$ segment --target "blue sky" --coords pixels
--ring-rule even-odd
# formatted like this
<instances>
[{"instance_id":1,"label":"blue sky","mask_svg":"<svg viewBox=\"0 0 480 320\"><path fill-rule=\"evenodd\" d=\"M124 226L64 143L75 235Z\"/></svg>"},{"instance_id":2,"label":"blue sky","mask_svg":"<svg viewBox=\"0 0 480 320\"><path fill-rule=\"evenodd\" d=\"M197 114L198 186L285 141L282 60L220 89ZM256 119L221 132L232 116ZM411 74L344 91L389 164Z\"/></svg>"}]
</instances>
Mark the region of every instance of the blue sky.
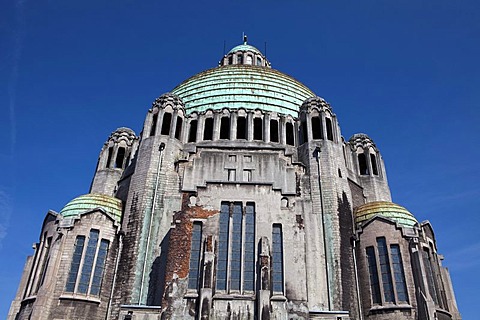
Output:
<instances>
[{"instance_id":1,"label":"blue sky","mask_svg":"<svg viewBox=\"0 0 480 320\"><path fill-rule=\"evenodd\" d=\"M476 1L177 1L119 1L0 0L0 136L3 146L0 151L0 317L5 318L16 291L26 256L32 253L31 244L37 241L42 220L49 209L59 211L69 200L88 191L100 148L110 133L118 127L127 126L139 133L147 111L154 99L190 76L216 65L224 51L240 43L243 31L249 36L249 42L263 51L267 42L267 55L273 67L296 78L331 103L346 139L356 132L365 132L375 141L384 158L394 201L406 207L420 220L429 220L435 229L440 253L445 255L444 265L450 268L459 307L464 319L475 319L477 315L480 261L480 241L478 237L478 225L480 221L479 147L480 55L480 4Z\"/></svg>"}]
</instances>

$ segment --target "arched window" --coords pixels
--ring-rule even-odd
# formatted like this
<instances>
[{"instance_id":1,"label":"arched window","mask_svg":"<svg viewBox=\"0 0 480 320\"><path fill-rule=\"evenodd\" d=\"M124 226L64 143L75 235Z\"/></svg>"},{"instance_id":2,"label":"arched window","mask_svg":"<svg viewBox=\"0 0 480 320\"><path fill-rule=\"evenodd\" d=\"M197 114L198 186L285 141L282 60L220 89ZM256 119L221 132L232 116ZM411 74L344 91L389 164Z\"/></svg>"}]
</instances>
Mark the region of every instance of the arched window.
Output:
<instances>
[{"instance_id":1,"label":"arched window","mask_svg":"<svg viewBox=\"0 0 480 320\"><path fill-rule=\"evenodd\" d=\"M378 168L376 160L376 156L374 154L370 154L370 155L372 170L373 175L378 175Z\"/></svg>"},{"instance_id":2,"label":"arched window","mask_svg":"<svg viewBox=\"0 0 480 320\"><path fill-rule=\"evenodd\" d=\"M286 143L289 145L294 146L294 127L292 123L288 122L287 124L286 122Z\"/></svg>"},{"instance_id":3,"label":"arched window","mask_svg":"<svg viewBox=\"0 0 480 320\"><path fill-rule=\"evenodd\" d=\"M231 117L225 116L221 118L220 129L220 139L230 139L230 118Z\"/></svg>"},{"instance_id":4,"label":"arched window","mask_svg":"<svg viewBox=\"0 0 480 320\"><path fill-rule=\"evenodd\" d=\"M364 153L360 153L359 155L358 153L358 161L359 165L360 175L369 175L369 174L366 157Z\"/></svg>"},{"instance_id":5,"label":"arched window","mask_svg":"<svg viewBox=\"0 0 480 320\"><path fill-rule=\"evenodd\" d=\"M251 55L247 55L246 60L246 64L251 65L253 64L253 59Z\"/></svg>"},{"instance_id":6,"label":"arched window","mask_svg":"<svg viewBox=\"0 0 480 320\"><path fill-rule=\"evenodd\" d=\"M259 57L257 57L256 60L256 64L257 66L261 66L262 64L262 59Z\"/></svg>"},{"instance_id":7,"label":"arched window","mask_svg":"<svg viewBox=\"0 0 480 320\"><path fill-rule=\"evenodd\" d=\"M204 129L203 140L212 140L213 138L214 119L210 117L205 119Z\"/></svg>"},{"instance_id":8,"label":"arched window","mask_svg":"<svg viewBox=\"0 0 480 320\"><path fill-rule=\"evenodd\" d=\"M180 140L181 136L183 122L183 118L179 116L177 116L177 119L175 131L175 138Z\"/></svg>"},{"instance_id":9,"label":"arched window","mask_svg":"<svg viewBox=\"0 0 480 320\"><path fill-rule=\"evenodd\" d=\"M163 118L161 131L161 135L169 135L171 125L172 115L171 113L164 113Z\"/></svg>"},{"instance_id":10,"label":"arched window","mask_svg":"<svg viewBox=\"0 0 480 320\"><path fill-rule=\"evenodd\" d=\"M248 129L246 117L238 117L237 120L237 139L247 139L247 135Z\"/></svg>"},{"instance_id":11,"label":"arched window","mask_svg":"<svg viewBox=\"0 0 480 320\"><path fill-rule=\"evenodd\" d=\"M125 153L126 151L124 147L119 147L117 151L117 154L115 162L115 168L123 168L124 159L125 157Z\"/></svg>"},{"instance_id":12,"label":"arched window","mask_svg":"<svg viewBox=\"0 0 480 320\"><path fill-rule=\"evenodd\" d=\"M302 144L308 141L308 135L307 124L305 120L302 120L300 126L301 144Z\"/></svg>"},{"instance_id":13,"label":"arched window","mask_svg":"<svg viewBox=\"0 0 480 320\"><path fill-rule=\"evenodd\" d=\"M270 122L270 141L273 142L279 142L279 131L278 120L271 119Z\"/></svg>"},{"instance_id":14,"label":"arched window","mask_svg":"<svg viewBox=\"0 0 480 320\"><path fill-rule=\"evenodd\" d=\"M243 64L243 54L239 54L238 56L237 54L237 64Z\"/></svg>"},{"instance_id":15,"label":"arched window","mask_svg":"<svg viewBox=\"0 0 480 320\"><path fill-rule=\"evenodd\" d=\"M197 127L198 121L196 120L191 120L190 123L190 128L188 142L196 142L197 138Z\"/></svg>"},{"instance_id":16,"label":"arched window","mask_svg":"<svg viewBox=\"0 0 480 320\"><path fill-rule=\"evenodd\" d=\"M111 164L111 162L113 154L113 147L109 147L108 152L107 162L105 167L108 168L110 168Z\"/></svg>"},{"instance_id":17,"label":"arched window","mask_svg":"<svg viewBox=\"0 0 480 320\"><path fill-rule=\"evenodd\" d=\"M332 122L330 118L325 118L326 122L327 139L331 141L333 141L333 133Z\"/></svg>"},{"instance_id":18,"label":"arched window","mask_svg":"<svg viewBox=\"0 0 480 320\"><path fill-rule=\"evenodd\" d=\"M321 122L321 118L319 116L315 116L311 118L312 127L312 131L313 139L323 139L323 130Z\"/></svg>"},{"instance_id":19,"label":"arched window","mask_svg":"<svg viewBox=\"0 0 480 320\"><path fill-rule=\"evenodd\" d=\"M150 131L150 136L154 136L156 132L158 117L158 113L155 113L152 118L151 130Z\"/></svg>"},{"instance_id":20,"label":"arched window","mask_svg":"<svg viewBox=\"0 0 480 320\"><path fill-rule=\"evenodd\" d=\"M253 122L254 128L254 140L263 140L263 119L259 117L255 117Z\"/></svg>"}]
</instances>

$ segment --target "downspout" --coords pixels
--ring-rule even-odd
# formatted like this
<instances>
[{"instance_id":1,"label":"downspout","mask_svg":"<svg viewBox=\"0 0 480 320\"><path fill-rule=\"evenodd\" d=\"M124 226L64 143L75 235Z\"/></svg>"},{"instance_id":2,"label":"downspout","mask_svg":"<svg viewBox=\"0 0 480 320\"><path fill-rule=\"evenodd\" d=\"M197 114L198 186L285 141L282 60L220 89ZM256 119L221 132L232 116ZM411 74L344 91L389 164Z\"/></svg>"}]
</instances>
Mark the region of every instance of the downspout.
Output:
<instances>
[{"instance_id":1,"label":"downspout","mask_svg":"<svg viewBox=\"0 0 480 320\"><path fill-rule=\"evenodd\" d=\"M355 236L352 237L353 246L353 250L352 248L353 254L354 269L355 275L356 288L357 294L356 293L357 298L357 302L359 311L359 314L360 320L363 320L363 312L361 304L360 292L359 285L358 276L358 272L356 256L356 244L357 240Z\"/></svg>"},{"instance_id":2,"label":"downspout","mask_svg":"<svg viewBox=\"0 0 480 320\"><path fill-rule=\"evenodd\" d=\"M332 307L330 287L331 287L329 273L330 275L330 267L328 259L326 239L326 232L324 214L324 209L323 196L321 180L321 174L319 158L319 154L321 151L321 147L317 146L314 151L314 156L317 162L318 176L318 181L320 198L321 210L321 220L324 240L323 242L324 246L324 250L325 256L324 256L326 268L326 283L327 287L328 305L328 310L332 310Z\"/></svg>"},{"instance_id":3,"label":"downspout","mask_svg":"<svg viewBox=\"0 0 480 320\"><path fill-rule=\"evenodd\" d=\"M157 197L160 171L163 159L163 151L165 148L165 143L161 142L159 148L159 160L157 164L157 168L155 184L154 193L153 199L151 205L151 209L149 223L149 227L148 231L143 264L142 274L138 304L141 305L141 301L143 293L143 288L145 280L145 276L147 264L148 253L150 242L152 228L153 216L156 203L156 199Z\"/></svg>"},{"instance_id":4,"label":"downspout","mask_svg":"<svg viewBox=\"0 0 480 320\"><path fill-rule=\"evenodd\" d=\"M107 320L110 318L111 310L111 306L113 298L115 284L116 282L117 273L119 265L121 253L123 249L123 242L124 232L120 230L118 236L119 234L118 242L119 242L118 246L114 271L113 278L109 300L107 308L107 311L105 319Z\"/></svg>"}]
</instances>

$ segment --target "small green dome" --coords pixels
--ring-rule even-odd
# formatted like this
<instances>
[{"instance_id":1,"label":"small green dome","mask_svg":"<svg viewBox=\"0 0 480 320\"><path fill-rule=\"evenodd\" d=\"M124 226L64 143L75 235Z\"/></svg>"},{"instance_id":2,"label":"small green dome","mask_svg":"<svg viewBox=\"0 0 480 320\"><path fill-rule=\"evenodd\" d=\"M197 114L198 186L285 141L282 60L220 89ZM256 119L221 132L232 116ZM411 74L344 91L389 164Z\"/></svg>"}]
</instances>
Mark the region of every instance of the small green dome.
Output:
<instances>
[{"instance_id":1,"label":"small green dome","mask_svg":"<svg viewBox=\"0 0 480 320\"><path fill-rule=\"evenodd\" d=\"M391 202L381 201L374 202L368 203L358 207L354 211L354 216L356 225L361 224L369 220L376 215L384 217L394 221L403 226L408 227L413 227L417 223L418 223L414 216L405 208L401 206Z\"/></svg>"},{"instance_id":2,"label":"small green dome","mask_svg":"<svg viewBox=\"0 0 480 320\"><path fill-rule=\"evenodd\" d=\"M236 46L229 51L228 54L237 52L242 51L250 51L263 55L256 47L246 44L243 44Z\"/></svg>"},{"instance_id":3,"label":"small green dome","mask_svg":"<svg viewBox=\"0 0 480 320\"><path fill-rule=\"evenodd\" d=\"M73 217L78 216L83 213L99 208L102 209L110 215L117 221L121 221L122 211L122 204L121 200L107 195L97 194L92 194L88 194L82 195L72 200L64 206L60 213L64 217Z\"/></svg>"},{"instance_id":4,"label":"small green dome","mask_svg":"<svg viewBox=\"0 0 480 320\"><path fill-rule=\"evenodd\" d=\"M305 100L316 95L310 89L290 76L270 68L247 65L227 65L204 71L188 79L173 89L172 93L181 98L184 103L187 113L205 111L209 109L238 109L243 108L252 110L259 109L297 116L300 107ZM249 45L240 45L239 47Z\"/></svg>"}]
</instances>

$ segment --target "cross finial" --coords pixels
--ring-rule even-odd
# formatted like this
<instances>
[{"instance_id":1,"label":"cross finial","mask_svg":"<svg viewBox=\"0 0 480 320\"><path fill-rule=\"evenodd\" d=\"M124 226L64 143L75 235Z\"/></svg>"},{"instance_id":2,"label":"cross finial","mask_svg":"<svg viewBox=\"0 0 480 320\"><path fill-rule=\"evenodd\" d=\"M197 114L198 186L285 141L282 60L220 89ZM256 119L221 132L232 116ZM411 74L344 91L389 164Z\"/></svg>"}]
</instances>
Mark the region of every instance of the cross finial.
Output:
<instances>
[{"instance_id":1,"label":"cross finial","mask_svg":"<svg viewBox=\"0 0 480 320\"><path fill-rule=\"evenodd\" d=\"M243 35L243 44L245 44L246 46L247 42L247 36L244 32Z\"/></svg>"}]
</instances>

